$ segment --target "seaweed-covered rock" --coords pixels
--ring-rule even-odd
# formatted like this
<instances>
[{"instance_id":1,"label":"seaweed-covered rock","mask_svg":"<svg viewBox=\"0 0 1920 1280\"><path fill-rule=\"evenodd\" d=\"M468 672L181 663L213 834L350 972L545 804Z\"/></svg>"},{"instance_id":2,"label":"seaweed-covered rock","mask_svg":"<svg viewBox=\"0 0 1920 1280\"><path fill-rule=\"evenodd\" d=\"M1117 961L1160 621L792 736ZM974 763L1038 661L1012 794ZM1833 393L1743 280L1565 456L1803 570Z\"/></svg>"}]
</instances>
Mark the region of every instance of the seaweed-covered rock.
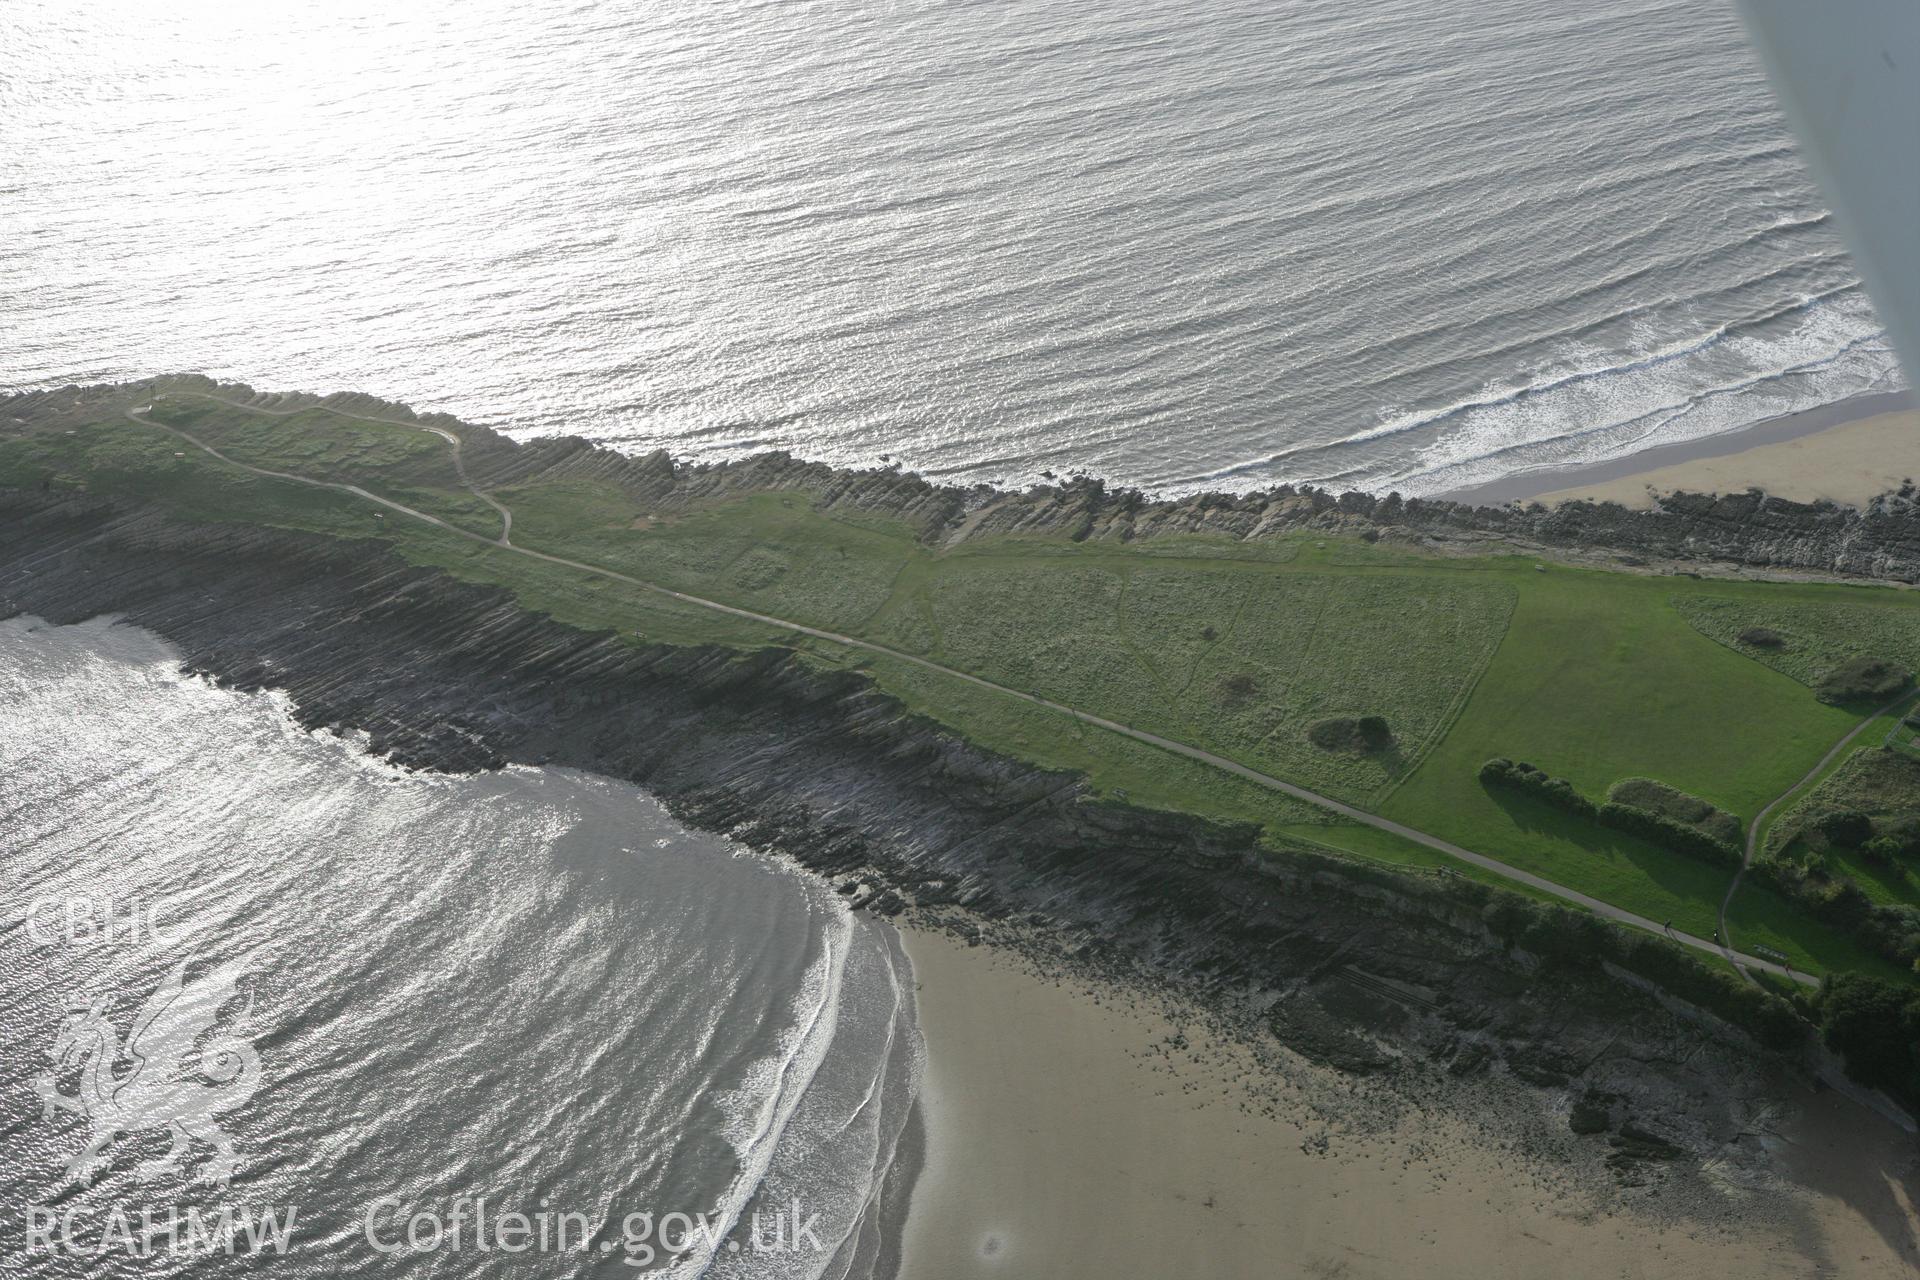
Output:
<instances>
[{"instance_id":1,"label":"seaweed-covered rock","mask_svg":"<svg viewBox=\"0 0 1920 1280\"><path fill-rule=\"evenodd\" d=\"M1569 1129L1576 1135L1590 1135L1607 1131L1611 1124L1610 1110L1607 1099L1590 1093L1574 1101L1569 1117Z\"/></svg>"}]
</instances>

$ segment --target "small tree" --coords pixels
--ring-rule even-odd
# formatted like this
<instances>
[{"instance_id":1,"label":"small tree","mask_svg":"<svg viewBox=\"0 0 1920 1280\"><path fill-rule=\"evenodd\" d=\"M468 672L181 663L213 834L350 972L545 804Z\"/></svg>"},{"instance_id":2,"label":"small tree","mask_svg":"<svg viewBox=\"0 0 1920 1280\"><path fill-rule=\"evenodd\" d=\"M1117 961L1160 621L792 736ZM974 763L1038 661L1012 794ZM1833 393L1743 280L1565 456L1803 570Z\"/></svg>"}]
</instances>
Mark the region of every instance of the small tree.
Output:
<instances>
[{"instance_id":1,"label":"small tree","mask_svg":"<svg viewBox=\"0 0 1920 1280\"><path fill-rule=\"evenodd\" d=\"M1857 810L1843 809L1826 812L1817 821L1817 827L1832 843L1849 848L1857 848L1866 843L1873 835L1872 821L1867 815Z\"/></svg>"}]
</instances>

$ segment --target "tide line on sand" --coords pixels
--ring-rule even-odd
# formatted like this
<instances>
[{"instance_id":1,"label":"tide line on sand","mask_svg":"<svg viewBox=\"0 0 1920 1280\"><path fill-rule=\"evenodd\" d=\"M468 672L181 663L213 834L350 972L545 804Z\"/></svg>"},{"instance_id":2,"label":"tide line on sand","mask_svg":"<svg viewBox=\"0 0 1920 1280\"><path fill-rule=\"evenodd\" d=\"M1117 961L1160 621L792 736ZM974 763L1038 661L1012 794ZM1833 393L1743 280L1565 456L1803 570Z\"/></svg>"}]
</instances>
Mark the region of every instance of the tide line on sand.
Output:
<instances>
[{"instance_id":1,"label":"tide line on sand","mask_svg":"<svg viewBox=\"0 0 1920 1280\"><path fill-rule=\"evenodd\" d=\"M1758 423L1752 427L1651 449L1606 462L1520 473L1435 496L1480 505L1538 501L1550 505L1571 500L1614 501L1630 507L1650 507L1655 495L1679 491L1737 493L1753 488L1796 501L1828 500L1857 507L1913 478L1920 480L1920 414L1909 392L1871 394Z\"/></svg>"}]
</instances>

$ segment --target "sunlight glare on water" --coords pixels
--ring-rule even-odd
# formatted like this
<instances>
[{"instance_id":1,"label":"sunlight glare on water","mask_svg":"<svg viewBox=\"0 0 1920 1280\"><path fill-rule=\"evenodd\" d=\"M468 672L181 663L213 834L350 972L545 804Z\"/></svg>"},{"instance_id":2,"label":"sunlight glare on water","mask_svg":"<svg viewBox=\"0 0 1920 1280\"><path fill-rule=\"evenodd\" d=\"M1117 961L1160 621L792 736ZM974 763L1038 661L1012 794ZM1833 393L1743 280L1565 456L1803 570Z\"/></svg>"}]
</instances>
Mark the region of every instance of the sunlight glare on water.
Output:
<instances>
[{"instance_id":1,"label":"sunlight glare on water","mask_svg":"<svg viewBox=\"0 0 1920 1280\"><path fill-rule=\"evenodd\" d=\"M706 460L772 448L854 465L890 456L945 479L1018 481L1074 467L1171 491L1305 480L1430 491L1537 465L1600 458L1898 384L1877 324L1727 4L1620 0L1568 9L1514 0L1470 4L1097 0L1006 7L953 0L768 4L737 0L523 6L489 0L241 6L84 0L0 15L0 311L9 317L0 385L33 386L197 370L277 389L364 390L530 435L564 432Z\"/></svg>"}]
</instances>

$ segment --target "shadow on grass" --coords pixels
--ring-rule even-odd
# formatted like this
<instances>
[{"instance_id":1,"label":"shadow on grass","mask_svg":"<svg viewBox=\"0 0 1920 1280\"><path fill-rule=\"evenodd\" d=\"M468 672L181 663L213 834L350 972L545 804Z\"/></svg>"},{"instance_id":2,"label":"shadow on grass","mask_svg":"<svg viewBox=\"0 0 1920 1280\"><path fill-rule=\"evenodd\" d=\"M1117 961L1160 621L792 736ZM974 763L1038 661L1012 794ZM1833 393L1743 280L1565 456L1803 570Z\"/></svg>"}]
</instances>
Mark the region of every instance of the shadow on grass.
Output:
<instances>
[{"instance_id":1,"label":"shadow on grass","mask_svg":"<svg viewBox=\"0 0 1920 1280\"><path fill-rule=\"evenodd\" d=\"M1401 749L1399 743L1396 739L1385 748L1366 753L1370 758L1380 763L1387 772L1391 782L1399 782L1410 770L1413 764Z\"/></svg>"},{"instance_id":2,"label":"shadow on grass","mask_svg":"<svg viewBox=\"0 0 1920 1280\"><path fill-rule=\"evenodd\" d=\"M1567 812L1534 797L1483 784L1482 789L1516 826L1531 835L1551 837L1575 846L1582 853L1623 861L1647 877L1654 885L1676 895L1717 907L1718 897L1737 868L1703 862L1604 827L1594 821Z\"/></svg>"},{"instance_id":3,"label":"shadow on grass","mask_svg":"<svg viewBox=\"0 0 1920 1280\"><path fill-rule=\"evenodd\" d=\"M1653 903L1630 901L1628 880L1635 872L1647 887L1660 890L1713 916L1734 874L1734 868L1700 862L1601 827L1530 796L1511 793L1502 788L1482 788L1516 826L1532 834L1554 838L1593 858L1584 888L1631 910L1658 911ZM1735 897L1728 918L1735 943L1750 952L1759 943L1796 954L1823 970L1868 972L1884 977L1913 981L1915 976L1868 950L1836 928L1817 919L1777 893L1747 879ZM1595 881L1611 878L1621 892L1612 892Z\"/></svg>"},{"instance_id":4,"label":"shadow on grass","mask_svg":"<svg viewBox=\"0 0 1920 1280\"><path fill-rule=\"evenodd\" d=\"M1915 974L1862 947L1835 927L1813 918L1791 901L1772 890L1747 881L1736 896L1729 910L1729 924L1737 943L1750 952L1757 942L1792 951L1796 949L1824 970L1865 972L1894 981L1915 982Z\"/></svg>"},{"instance_id":5,"label":"shadow on grass","mask_svg":"<svg viewBox=\"0 0 1920 1280\"><path fill-rule=\"evenodd\" d=\"M1897 863L1877 863L1852 851L1838 854L1828 851L1829 865L1854 881L1875 900L1910 905L1920 905L1920 889L1906 869Z\"/></svg>"}]
</instances>

